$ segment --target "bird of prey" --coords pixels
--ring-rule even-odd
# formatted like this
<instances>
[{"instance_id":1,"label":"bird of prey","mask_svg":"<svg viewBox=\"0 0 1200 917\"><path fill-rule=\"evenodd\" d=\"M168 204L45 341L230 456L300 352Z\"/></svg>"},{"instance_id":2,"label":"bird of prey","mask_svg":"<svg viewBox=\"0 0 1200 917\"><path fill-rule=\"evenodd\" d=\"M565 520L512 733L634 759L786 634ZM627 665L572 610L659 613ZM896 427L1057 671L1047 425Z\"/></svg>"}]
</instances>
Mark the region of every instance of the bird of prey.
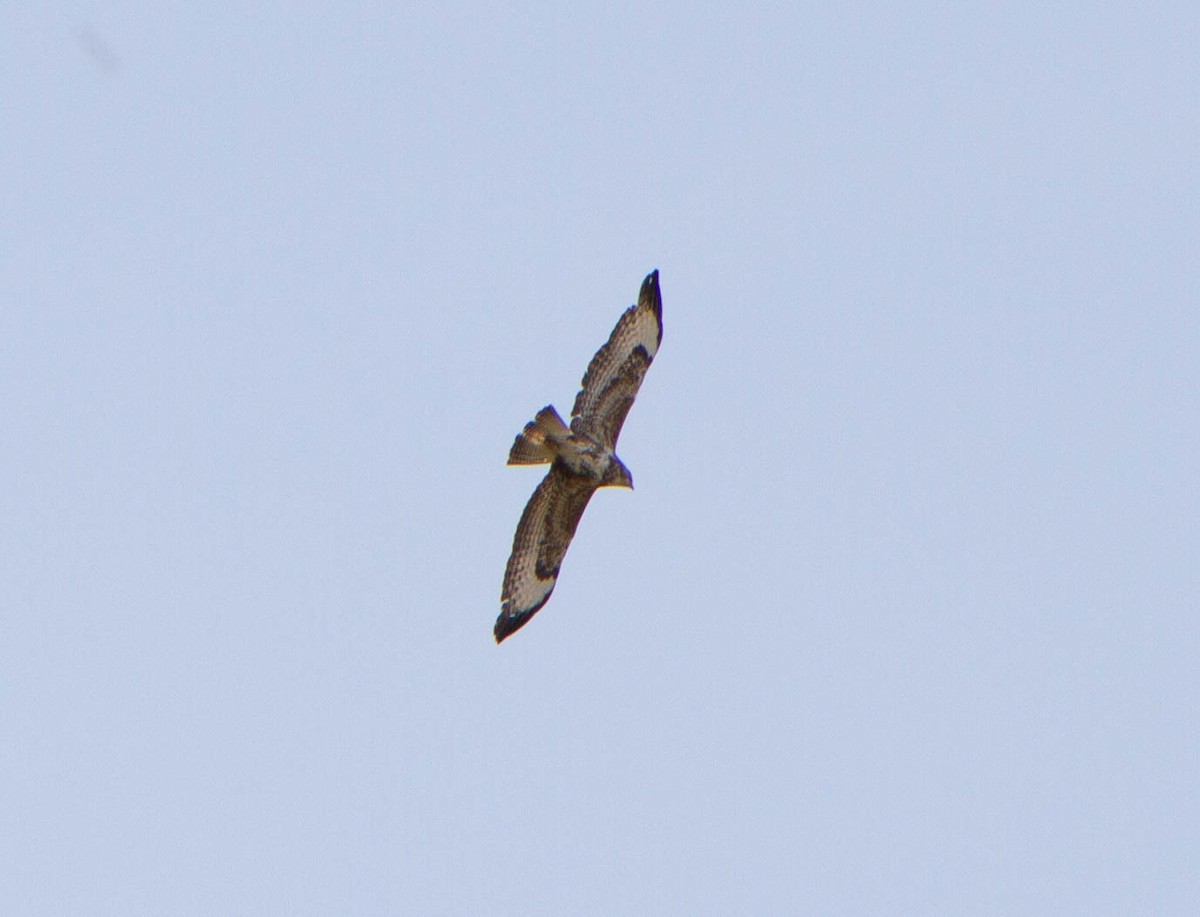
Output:
<instances>
[{"instance_id":1,"label":"bird of prey","mask_svg":"<svg viewBox=\"0 0 1200 917\"><path fill-rule=\"evenodd\" d=\"M493 630L497 644L522 627L550 599L563 559L590 498L600 486L633 487L630 472L614 452L619 433L645 375L658 350L662 336L662 305L656 269L642 283L637 303L623 313L608 340L591 359L572 409L569 428L552 405L543 408L516 438L507 461L509 465L550 464L550 470L530 498L519 521L503 582L501 611Z\"/></svg>"}]
</instances>

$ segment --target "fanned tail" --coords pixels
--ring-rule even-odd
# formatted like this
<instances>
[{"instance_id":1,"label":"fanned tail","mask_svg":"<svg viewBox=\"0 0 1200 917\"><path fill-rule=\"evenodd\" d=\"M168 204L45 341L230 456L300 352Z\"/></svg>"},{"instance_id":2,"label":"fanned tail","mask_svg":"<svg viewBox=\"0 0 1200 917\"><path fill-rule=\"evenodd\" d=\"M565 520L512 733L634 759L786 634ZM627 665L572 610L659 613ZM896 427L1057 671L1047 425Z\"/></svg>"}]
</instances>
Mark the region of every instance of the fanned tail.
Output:
<instances>
[{"instance_id":1,"label":"fanned tail","mask_svg":"<svg viewBox=\"0 0 1200 917\"><path fill-rule=\"evenodd\" d=\"M569 433L569 429L552 406L547 406L538 412L534 420L526 424L524 430L518 434L510 451L508 465L550 464L557 453L556 440Z\"/></svg>"}]
</instances>

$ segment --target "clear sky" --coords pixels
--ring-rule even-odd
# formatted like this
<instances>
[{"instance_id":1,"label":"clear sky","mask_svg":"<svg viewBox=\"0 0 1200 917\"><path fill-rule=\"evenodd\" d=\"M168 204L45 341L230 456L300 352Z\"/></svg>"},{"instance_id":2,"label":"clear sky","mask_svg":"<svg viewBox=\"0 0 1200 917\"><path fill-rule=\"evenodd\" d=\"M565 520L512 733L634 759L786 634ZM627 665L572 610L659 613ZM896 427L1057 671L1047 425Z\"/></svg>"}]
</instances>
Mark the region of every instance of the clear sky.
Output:
<instances>
[{"instance_id":1,"label":"clear sky","mask_svg":"<svg viewBox=\"0 0 1200 917\"><path fill-rule=\"evenodd\" d=\"M1191 3L635 4L131 3L6 3L0 28L0 914L17 915L1193 914L1200 895L1200 619L1200 10ZM620 441L637 490L603 490L591 501L550 604L501 648L491 638L515 523L541 471L504 466L514 434L547 402L569 411L586 364L651 269L660 268L666 335Z\"/></svg>"}]
</instances>

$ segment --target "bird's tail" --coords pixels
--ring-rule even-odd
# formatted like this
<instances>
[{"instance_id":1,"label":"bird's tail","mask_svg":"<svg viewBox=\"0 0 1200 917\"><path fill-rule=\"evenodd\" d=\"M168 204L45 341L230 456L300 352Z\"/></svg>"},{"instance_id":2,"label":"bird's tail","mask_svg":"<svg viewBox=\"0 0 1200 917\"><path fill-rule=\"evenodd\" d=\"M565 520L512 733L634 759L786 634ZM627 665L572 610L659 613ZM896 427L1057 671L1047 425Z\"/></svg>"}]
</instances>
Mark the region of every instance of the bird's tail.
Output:
<instances>
[{"instance_id":1,"label":"bird's tail","mask_svg":"<svg viewBox=\"0 0 1200 917\"><path fill-rule=\"evenodd\" d=\"M518 434L510 452L508 465L544 464L552 462L557 453L557 442L571 432L552 405L547 406L538 412L534 420L527 424L522 432Z\"/></svg>"}]
</instances>

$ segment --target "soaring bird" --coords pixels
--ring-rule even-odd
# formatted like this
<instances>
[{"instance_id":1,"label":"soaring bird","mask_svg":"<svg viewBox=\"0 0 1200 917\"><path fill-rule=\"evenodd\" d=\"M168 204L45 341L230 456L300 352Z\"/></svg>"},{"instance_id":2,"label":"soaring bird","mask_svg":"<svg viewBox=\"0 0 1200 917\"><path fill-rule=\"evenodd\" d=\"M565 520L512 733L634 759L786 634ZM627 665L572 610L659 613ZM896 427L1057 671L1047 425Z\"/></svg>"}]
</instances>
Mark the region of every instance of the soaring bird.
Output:
<instances>
[{"instance_id":1,"label":"soaring bird","mask_svg":"<svg viewBox=\"0 0 1200 917\"><path fill-rule=\"evenodd\" d=\"M594 355L584 376L567 425L552 405L544 407L516 438L508 457L508 465L550 464L550 469L531 497L518 523L503 582L501 611L493 630L497 644L522 627L551 597L561 564L587 503L598 488L606 486L633 487L631 474L615 452L619 432L662 339L662 306L657 269L644 278L637 302L622 314L607 342Z\"/></svg>"}]
</instances>

